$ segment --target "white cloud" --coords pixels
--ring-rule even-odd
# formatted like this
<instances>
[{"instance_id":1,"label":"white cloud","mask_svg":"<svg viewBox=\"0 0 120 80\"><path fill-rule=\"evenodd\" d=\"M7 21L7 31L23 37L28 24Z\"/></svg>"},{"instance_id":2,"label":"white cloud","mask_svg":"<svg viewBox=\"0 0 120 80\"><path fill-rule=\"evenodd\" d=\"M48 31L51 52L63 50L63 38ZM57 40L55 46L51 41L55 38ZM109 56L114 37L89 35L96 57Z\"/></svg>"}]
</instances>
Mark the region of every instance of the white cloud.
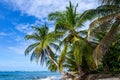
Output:
<instances>
[{"instance_id":1,"label":"white cloud","mask_svg":"<svg viewBox=\"0 0 120 80\"><path fill-rule=\"evenodd\" d=\"M33 32L32 28L30 27L34 24L30 24L28 23L26 24L17 24L16 27L17 30L23 33L30 34Z\"/></svg>"},{"instance_id":2,"label":"white cloud","mask_svg":"<svg viewBox=\"0 0 120 80\"><path fill-rule=\"evenodd\" d=\"M33 43L33 41L27 41L21 40L23 41L19 41L19 43L14 46L9 46L8 49L10 52L17 54L22 54L23 55L25 50L27 47L29 45Z\"/></svg>"},{"instance_id":3,"label":"white cloud","mask_svg":"<svg viewBox=\"0 0 120 80\"><path fill-rule=\"evenodd\" d=\"M16 29L22 32L27 34L31 34L33 32L30 26L34 25L34 26L38 25L40 26L44 24L44 23L51 24L46 17L47 17L48 14L55 11L61 11L65 10L66 6L69 4L69 0L4 0L4 2L8 3L10 7L11 6L14 10L18 10L21 11L22 14L26 14L30 16L33 16L39 19L40 20L36 20L36 22L32 24L27 23L25 24L18 24L16 25ZM93 0L71 0L74 5L77 5L75 4L79 3L79 5L77 9L78 12L83 12L84 10L91 9L97 7L98 3L97 5L97 1ZM53 29L53 27L49 26L47 27L50 27L50 31L54 30Z\"/></svg>"},{"instance_id":4,"label":"white cloud","mask_svg":"<svg viewBox=\"0 0 120 80\"><path fill-rule=\"evenodd\" d=\"M4 17L1 13L0 15L0 19L5 19L5 15Z\"/></svg>"},{"instance_id":5,"label":"white cloud","mask_svg":"<svg viewBox=\"0 0 120 80\"><path fill-rule=\"evenodd\" d=\"M23 37L17 36L15 38L16 41L20 41L23 40Z\"/></svg>"},{"instance_id":6,"label":"white cloud","mask_svg":"<svg viewBox=\"0 0 120 80\"><path fill-rule=\"evenodd\" d=\"M8 49L12 52L13 52L17 54L24 54L24 50L26 50L21 46L22 47L18 46L14 46L16 47L8 47Z\"/></svg>"},{"instance_id":7,"label":"white cloud","mask_svg":"<svg viewBox=\"0 0 120 80\"><path fill-rule=\"evenodd\" d=\"M51 28L49 30L50 32L53 31L54 27L53 26L53 22L49 22L47 18L43 18L38 20L37 20L32 24L28 23L24 24L15 24L17 30L23 33L28 34L32 34L33 32L33 30L31 26L35 26L40 27L46 23L47 27Z\"/></svg>"},{"instance_id":8,"label":"white cloud","mask_svg":"<svg viewBox=\"0 0 120 80\"><path fill-rule=\"evenodd\" d=\"M4 32L0 32L0 36L9 36L15 34L13 32L9 33Z\"/></svg>"},{"instance_id":9,"label":"white cloud","mask_svg":"<svg viewBox=\"0 0 120 80\"><path fill-rule=\"evenodd\" d=\"M96 8L98 5L96 0L78 0L80 4L79 3L78 10L79 11L84 11L90 9Z\"/></svg>"},{"instance_id":10,"label":"white cloud","mask_svg":"<svg viewBox=\"0 0 120 80\"><path fill-rule=\"evenodd\" d=\"M24 54L24 52L26 45L24 44L18 44L20 45L13 46L9 46L8 49L10 52L17 54Z\"/></svg>"},{"instance_id":11,"label":"white cloud","mask_svg":"<svg viewBox=\"0 0 120 80\"><path fill-rule=\"evenodd\" d=\"M0 36L7 36L9 34L2 32L0 32Z\"/></svg>"},{"instance_id":12,"label":"white cloud","mask_svg":"<svg viewBox=\"0 0 120 80\"><path fill-rule=\"evenodd\" d=\"M60 11L65 9L69 2L69 0L3 0L6 2L11 6L15 9L13 10L19 10L23 13L21 14L27 14L31 16L34 16L40 19L41 18L45 17L50 13L54 11ZM74 0L74 1L72 0L73 5L74 4L79 3L78 11L81 12L81 11L96 7L97 5L97 1L93 0Z\"/></svg>"}]
</instances>

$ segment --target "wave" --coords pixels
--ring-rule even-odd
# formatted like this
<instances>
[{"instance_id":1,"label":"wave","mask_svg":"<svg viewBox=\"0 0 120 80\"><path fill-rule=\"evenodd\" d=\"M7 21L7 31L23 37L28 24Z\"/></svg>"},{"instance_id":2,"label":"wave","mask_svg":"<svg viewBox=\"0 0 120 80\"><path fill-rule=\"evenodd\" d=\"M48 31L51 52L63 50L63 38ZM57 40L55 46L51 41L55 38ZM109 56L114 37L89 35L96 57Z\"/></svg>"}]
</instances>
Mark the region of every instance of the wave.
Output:
<instances>
[{"instance_id":1,"label":"wave","mask_svg":"<svg viewBox=\"0 0 120 80\"><path fill-rule=\"evenodd\" d=\"M24 72L17 71L13 72L0 72L0 80L61 80L62 76L63 75L61 75L57 72L54 73L50 72L42 72L44 71L40 72Z\"/></svg>"},{"instance_id":2,"label":"wave","mask_svg":"<svg viewBox=\"0 0 120 80\"><path fill-rule=\"evenodd\" d=\"M39 80L61 80L62 76L50 76L46 78L38 79Z\"/></svg>"}]
</instances>

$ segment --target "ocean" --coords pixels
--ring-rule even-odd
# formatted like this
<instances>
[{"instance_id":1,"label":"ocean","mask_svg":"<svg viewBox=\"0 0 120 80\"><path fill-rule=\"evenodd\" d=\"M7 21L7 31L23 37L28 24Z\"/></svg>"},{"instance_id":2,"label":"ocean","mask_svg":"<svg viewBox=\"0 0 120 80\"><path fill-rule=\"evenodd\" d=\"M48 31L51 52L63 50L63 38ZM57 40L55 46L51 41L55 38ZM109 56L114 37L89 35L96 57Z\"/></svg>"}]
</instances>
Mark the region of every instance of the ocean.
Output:
<instances>
[{"instance_id":1,"label":"ocean","mask_svg":"<svg viewBox=\"0 0 120 80\"><path fill-rule=\"evenodd\" d=\"M11 71L5 72L7 71L3 72L4 71L0 72L0 80L60 80L62 76L61 77L60 73L56 72L55 73L46 71L34 72L20 71Z\"/></svg>"}]
</instances>

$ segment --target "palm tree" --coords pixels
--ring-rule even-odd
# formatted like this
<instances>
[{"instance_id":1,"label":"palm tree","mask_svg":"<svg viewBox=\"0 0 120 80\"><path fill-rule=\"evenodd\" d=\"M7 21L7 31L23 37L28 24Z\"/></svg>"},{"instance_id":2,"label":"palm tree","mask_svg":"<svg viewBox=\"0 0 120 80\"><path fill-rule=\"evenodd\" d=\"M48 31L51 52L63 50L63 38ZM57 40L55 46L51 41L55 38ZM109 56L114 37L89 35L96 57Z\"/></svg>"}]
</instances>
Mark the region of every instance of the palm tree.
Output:
<instances>
[{"instance_id":1,"label":"palm tree","mask_svg":"<svg viewBox=\"0 0 120 80\"><path fill-rule=\"evenodd\" d=\"M107 51L110 46L110 45L118 33L120 28L120 7L119 3L120 1L116 0L99 0L104 4L100 6L95 9L88 10L83 13L82 16L85 17L83 16L88 16L92 18L90 19L94 18L96 19L92 21L89 28L88 32L88 36L87 37L88 41L92 40L90 38L91 35L92 39L95 37L91 34L93 29L97 26L102 27L103 26L104 27L103 29L107 28L104 25L105 24L107 23L112 25L106 26L110 28L107 31L107 32L101 40L95 49L93 53L94 53L93 55L96 62L96 65L98 65L98 63L101 59L107 52ZM90 16L93 14L94 14L94 16ZM102 25L102 26L99 26L101 25ZM96 17L98 18L95 18Z\"/></svg>"},{"instance_id":2,"label":"palm tree","mask_svg":"<svg viewBox=\"0 0 120 80\"><path fill-rule=\"evenodd\" d=\"M115 5L120 6L120 1L118 0L98 0L104 5L114 5L117 6Z\"/></svg>"},{"instance_id":3,"label":"palm tree","mask_svg":"<svg viewBox=\"0 0 120 80\"><path fill-rule=\"evenodd\" d=\"M120 36L118 34L116 38L118 39L114 39L109 49L108 50L106 55L104 56L102 61L104 70L108 72L114 74L112 73L116 74L119 74L120 72L120 52L119 54L120 50L120 47L119 49L120 41L119 43L120 38L119 40Z\"/></svg>"},{"instance_id":4,"label":"palm tree","mask_svg":"<svg viewBox=\"0 0 120 80\"><path fill-rule=\"evenodd\" d=\"M25 36L25 38L26 40L34 40L36 42L30 45L26 48L26 50L25 50L25 55L28 55L29 53L33 53L31 54L31 62L33 59L36 59L36 62L38 62L40 58L40 61L43 66L44 62L47 62L47 65L48 65L48 69L50 69L51 71L53 71L52 69L54 69L55 68L55 70L54 71L57 70L55 67L58 66L58 64L55 58L56 54L53 52L53 50L51 49L51 47L54 47L55 49L58 49L58 47L57 44L54 43L55 41L57 41L56 35L54 34L54 32L51 32L49 34L48 27L46 25L42 25L42 27L32 27L34 29L34 33L33 34L29 34ZM55 67L52 68L49 68L52 65L54 64ZM49 62L50 59L52 61L52 64L50 65L51 62ZM48 65L48 63L50 64ZM58 36L58 35L57 35Z\"/></svg>"},{"instance_id":5,"label":"palm tree","mask_svg":"<svg viewBox=\"0 0 120 80\"><path fill-rule=\"evenodd\" d=\"M92 56L92 52L91 54L89 50L83 51L84 48L89 48L84 46L88 46L88 44L87 40L85 40L81 35L80 37L80 33L81 33L79 29L83 26L82 22L83 24L89 17L83 20L81 14L78 14L76 11L78 4L74 7L71 3L70 1L69 6L70 7L66 7L66 11L60 12L56 12L49 14L49 20L55 21L55 31L56 33L61 32L62 32L65 34L61 36L64 37L60 40L62 40L60 44L58 44L62 47L63 47L59 57L58 64L59 64L59 68L60 72L63 72L63 68L66 60L67 60L66 56L68 55L66 54L72 54L75 62L75 66L76 64L78 74L79 74L83 75L82 70L82 58L84 57L85 59L84 60L88 63L86 64L90 66L88 67L92 67L94 66L94 62ZM68 52L71 50L72 50L72 53ZM80 22L81 20L81 24ZM88 56L89 54L89 58ZM84 55L85 54L87 55Z\"/></svg>"}]
</instances>

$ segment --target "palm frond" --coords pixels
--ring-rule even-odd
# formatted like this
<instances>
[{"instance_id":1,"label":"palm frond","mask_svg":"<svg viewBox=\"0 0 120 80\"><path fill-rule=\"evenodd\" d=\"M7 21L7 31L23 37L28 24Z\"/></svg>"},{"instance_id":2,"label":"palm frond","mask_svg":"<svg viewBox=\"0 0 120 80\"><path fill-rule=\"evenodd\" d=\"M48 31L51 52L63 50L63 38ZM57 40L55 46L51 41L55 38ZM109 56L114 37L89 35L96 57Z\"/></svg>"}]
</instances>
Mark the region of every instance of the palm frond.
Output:
<instances>
[{"instance_id":1,"label":"palm frond","mask_svg":"<svg viewBox=\"0 0 120 80\"><path fill-rule=\"evenodd\" d=\"M73 26L76 24L75 20L76 14L76 10L78 6L78 4L74 7L71 2L70 0L69 5L69 6L65 8L67 9L66 12L66 18L70 25Z\"/></svg>"},{"instance_id":2,"label":"palm frond","mask_svg":"<svg viewBox=\"0 0 120 80\"><path fill-rule=\"evenodd\" d=\"M48 15L48 19L51 21L57 21L62 20L63 17L65 19L63 15L66 13L62 12L57 12L59 11L51 13Z\"/></svg>"},{"instance_id":3,"label":"palm frond","mask_svg":"<svg viewBox=\"0 0 120 80\"><path fill-rule=\"evenodd\" d=\"M34 34L27 35L25 36L25 40L33 40L40 41L41 40L38 34L34 33Z\"/></svg>"},{"instance_id":4,"label":"palm frond","mask_svg":"<svg viewBox=\"0 0 120 80\"><path fill-rule=\"evenodd\" d=\"M87 42L85 41L87 40L84 40L83 53L83 57L85 61L87 64L85 64L89 66L87 67L91 70L96 68L95 62L93 56L92 52L93 54L93 47ZM84 64L84 63L83 62L83 64Z\"/></svg>"},{"instance_id":5,"label":"palm frond","mask_svg":"<svg viewBox=\"0 0 120 80\"><path fill-rule=\"evenodd\" d=\"M56 22L55 27L55 31L61 31L72 30L73 28L74 27L67 22L63 22L65 21L63 20L61 21Z\"/></svg>"},{"instance_id":6,"label":"palm frond","mask_svg":"<svg viewBox=\"0 0 120 80\"><path fill-rule=\"evenodd\" d=\"M88 41L90 38L91 30L97 25L99 25L112 20L120 15L120 13L116 13L114 14L108 15L101 18L99 18L95 20L91 23L89 28L88 31L88 39L87 37Z\"/></svg>"},{"instance_id":7,"label":"palm frond","mask_svg":"<svg viewBox=\"0 0 120 80\"><path fill-rule=\"evenodd\" d=\"M51 46L47 46L47 49L46 49L48 53L48 54L54 61L55 55L55 54L50 47Z\"/></svg>"},{"instance_id":8,"label":"palm frond","mask_svg":"<svg viewBox=\"0 0 120 80\"><path fill-rule=\"evenodd\" d=\"M30 60L31 60L31 61L35 59L38 64L39 59L42 66L48 57L49 58L49 56L53 57L49 59L51 59L54 57L55 57L55 56L51 49L49 48L47 48L50 44L51 43L54 41L57 41L58 40L54 34L53 36L54 33L53 32L49 33L48 32L48 28L45 23L44 25L41 26L43 27L37 27L33 26L32 28L34 29L34 33L29 35L26 35L26 40L31 40L29 39L39 41L35 43L28 46L28 47L25 51L25 53L26 55L30 53L31 52L32 52Z\"/></svg>"},{"instance_id":9,"label":"palm frond","mask_svg":"<svg viewBox=\"0 0 120 80\"><path fill-rule=\"evenodd\" d=\"M79 18L77 26L79 27L80 26L85 22L88 20L92 20L97 17L101 17L106 16L111 14L111 16L114 12L114 14L119 12L120 10L119 9L120 7L119 6L107 5L103 5L101 6L100 6L95 9L86 10L86 11L82 13L82 14ZM94 14L94 15L93 16L93 14Z\"/></svg>"},{"instance_id":10,"label":"palm frond","mask_svg":"<svg viewBox=\"0 0 120 80\"><path fill-rule=\"evenodd\" d=\"M50 44L50 43L59 41L57 38L57 36L61 35L59 34L60 35L53 33L55 32L49 32L51 33L47 34L42 42L42 47L45 48Z\"/></svg>"},{"instance_id":11,"label":"palm frond","mask_svg":"<svg viewBox=\"0 0 120 80\"><path fill-rule=\"evenodd\" d=\"M73 52L75 60L75 61L78 67L79 64L79 68L82 62L82 54L83 56L82 51L82 46L80 42L79 41L75 41L74 44L74 48L73 46L74 50L73 48L74 52Z\"/></svg>"},{"instance_id":12,"label":"palm frond","mask_svg":"<svg viewBox=\"0 0 120 80\"><path fill-rule=\"evenodd\" d=\"M119 13L120 12L120 8L119 10L120 6L112 5L103 5L101 6L100 6L96 8L98 15L99 16L104 17L102 16L106 16L112 14Z\"/></svg>"},{"instance_id":13,"label":"palm frond","mask_svg":"<svg viewBox=\"0 0 120 80\"><path fill-rule=\"evenodd\" d=\"M77 66L75 66L76 64L75 60L73 56L74 56L73 53L72 49L71 51L70 51L67 53L65 63L63 65L67 70L68 68L68 71L74 72L72 71L77 72L78 72Z\"/></svg>"},{"instance_id":14,"label":"palm frond","mask_svg":"<svg viewBox=\"0 0 120 80\"><path fill-rule=\"evenodd\" d=\"M86 11L79 16L79 19L76 26L79 27L81 27L85 21L86 22L87 20L91 20L95 18L96 16L95 11L96 10L88 10ZM93 15L94 13L95 15Z\"/></svg>"},{"instance_id":15,"label":"palm frond","mask_svg":"<svg viewBox=\"0 0 120 80\"><path fill-rule=\"evenodd\" d=\"M39 34L40 36L40 38L44 38L44 36L48 34L48 30L49 30L47 26L46 25L45 23L44 25L41 26L43 27L38 27L32 26L32 27L38 36Z\"/></svg>"},{"instance_id":16,"label":"palm frond","mask_svg":"<svg viewBox=\"0 0 120 80\"><path fill-rule=\"evenodd\" d=\"M79 35L82 37L86 37L87 35L88 30L81 30L83 31L79 31L78 34Z\"/></svg>"},{"instance_id":17,"label":"palm frond","mask_svg":"<svg viewBox=\"0 0 120 80\"><path fill-rule=\"evenodd\" d=\"M116 35L118 32L120 28L120 22L116 19L114 23L108 33L106 33L106 34L103 38L99 44L99 46L98 44L94 51L94 58L96 62L96 64L97 66L99 61L100 63L101 58L104 56L107 51L108 48L116 36Z\"/></svg>"},{"instance_id":18,"label":"palm frond","mask_svg":"<svg viewBox=\"0 0 120 80\"><path fill-rule=\"evenodd\" d=\"M68 44L66 43L64 46L64 47L61 53L58 61L59 67L59 71L62 72L63 70L63 63L65 60L65 56L67 52L67 48Z\"/></svg>"},{"instance_id":19,"label":"palm frond","mask_svg":"<svg viewBox=\"0 0 120 80\"><path fill-rule=\"evenodd\" d=\"M41 65L43 65L46 59L44 52L42 49L37 48L32 52L31 56L30 61L36 60L36 62L37 64L40 58L40 60Z\"/></svg>"},{"instance_id":20,"label":"palm frond","mask_svg":"<svg viewBox=\"0 0 120 80\"><path fill-rule=\"evenodd\" d=\"M102 5L118 5L119 6L120 5L120 1L118 0L98 0L100 1Z\"/></svg>"},{"instance_id":21,"label":"palm frond","mask_svg":"<svg viewBox=\"0 0 120 80\"><path fill-rule=\"evenodd\" d=\"M60 44L50 43L50 46L56 50L57 53L57 51L60 52L61 50L61 49L59 45Z\"/></svg>"},{"instance_id":22,"label":"palm frond","mask_svg":"<svg viewBox=\"0 0 120 80\"><path fill-rule=\"evenodd\" d=\"M48 67L48 71L49 69L51 72L55 72L59 69L58 68L55 63L52 62L51 59L48 59L46 65Z\"/></svg>"},{"instance_id":23,"label":"palm frond","mask_svg":"<svg viewBox=\"0 0 120 80\"><path fill-rule=\"evenodd\" d=\"M35 55L33 57L31 54L31 61L34 59L36 59L37 64L38 63L40 56L40 55L44 54L43 49L39 46L38 45L32 53L33 54ZM42 62L42 61L41 60L41 62Z\"/></svg>"},{"instance_id":24,"label":"palm frond","mask_svg":"<svg viewBox=\"0 0 120 80\"><path fill-rule=\"evenodd\" d=\"M39 43L35 43L28 46L25 51L25 55L27 55L39 45L41 43L37 42Z\"/></svg>"}]
</instances>

